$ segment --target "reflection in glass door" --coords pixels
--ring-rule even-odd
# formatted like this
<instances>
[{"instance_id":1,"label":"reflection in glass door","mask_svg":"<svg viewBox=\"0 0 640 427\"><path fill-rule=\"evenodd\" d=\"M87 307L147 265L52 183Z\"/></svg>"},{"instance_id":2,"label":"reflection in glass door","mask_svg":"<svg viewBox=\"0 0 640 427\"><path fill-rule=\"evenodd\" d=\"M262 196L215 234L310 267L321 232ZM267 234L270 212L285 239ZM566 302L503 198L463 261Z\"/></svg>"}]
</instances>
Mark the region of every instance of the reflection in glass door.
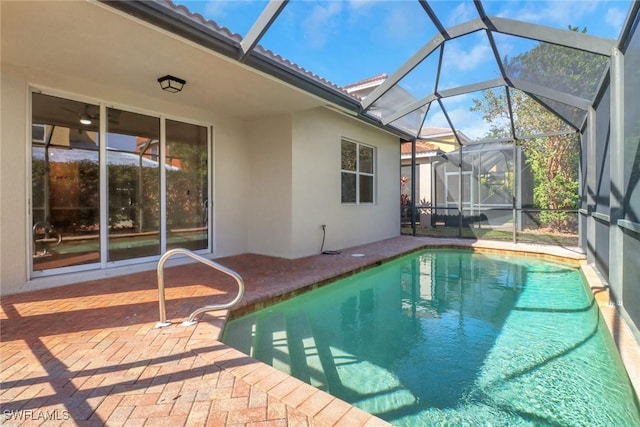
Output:
<instances>
[{"instance_id":1,"label":"reflection in glass door","mask_svg":"<svg viewBox=\"0 0 640 427\"><path fill-rule=\"evenodd\" d=\"M107 151L106 155L108 187L108 262L156 255L160 255L160 170L159 166L160 146L160 118L110 108L106 111L108 116Z\"/></svg>"},{"instance_id":2,"label":"reflection in glass door","mask_svg":"<svg viewBox=\"0 0 640 427\"><path fill-rule=\"evenodd\" d=\"M31 156L32 180L31 199L32 233L32 263L34 271L68 267L99 262L100 248L99 232L100 216L99 181L99 106L41 94L32 93L32 133Z\"/></svg>"},{"instance_id":3,"label":"reflection in glass door","mask_svg":"<svg viewBox=\"0 0 640 427\"><path fill-rule=\"evenodd\" d=\"M127 111L33 92L31 103L31 164L32 184L30 197L32 242L31 264L34 275L55 273L106 267L109 262L125 263L129 260L152 260L168 249L179 247L202 251L209 248L210 239L209 184L209 131L207 127Z\"/></svg>"},{"instance_id":4,"label":"reflection in glass door","mask_svg":"<svg viewBox=\"0 0 640 427\"><path fill-rule=\"evenodd\" d=\"M166 181L166 205L167 249L181 247L193 250L206 249L208 245L208 160L208 148L207 128L195 125L170 120L166 120L165 124L166 134L166 150L165 159Z\"/></svg>"}]
</instances>

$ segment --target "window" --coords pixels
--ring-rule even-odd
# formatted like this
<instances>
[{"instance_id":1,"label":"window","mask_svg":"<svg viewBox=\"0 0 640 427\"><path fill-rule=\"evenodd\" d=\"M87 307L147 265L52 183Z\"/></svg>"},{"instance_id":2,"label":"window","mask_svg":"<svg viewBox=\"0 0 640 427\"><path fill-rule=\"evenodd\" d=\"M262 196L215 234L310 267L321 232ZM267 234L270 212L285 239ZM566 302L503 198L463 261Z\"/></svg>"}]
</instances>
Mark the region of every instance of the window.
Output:
<instances>
[{"instance_id":1,"label":"window","mask_svg":"<svg viewBox=\"0 0 640 427\"><path fill-rule=\"evenodd\" d=\"M345 140L342 140L341 147L341 171L342 203L353 203L357 204L374 202L374 173L375 155L374 148L366 145Z\"/></svg>"}]
</instances>

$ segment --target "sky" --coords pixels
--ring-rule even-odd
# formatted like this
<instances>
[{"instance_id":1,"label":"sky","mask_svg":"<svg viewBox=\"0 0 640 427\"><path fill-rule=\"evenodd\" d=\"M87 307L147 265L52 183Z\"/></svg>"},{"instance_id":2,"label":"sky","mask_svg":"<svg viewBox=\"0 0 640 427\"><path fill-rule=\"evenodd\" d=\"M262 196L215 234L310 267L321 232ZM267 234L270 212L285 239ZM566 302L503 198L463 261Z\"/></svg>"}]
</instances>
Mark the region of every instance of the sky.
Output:
<instances>
[{"instance_id":1,"label":"sky","mask_svg":"<svg viewBox=\"0 0 640 427\"><path fill-rule=\"evenodd\" d=\"M313 73L337 85L342 86L384 73L391 75L415 53L437 34L436 28L416 0L291 0L260 41L260 45ZM630 0L603 0L505 1L487 0L482 3L487 15L514 19L566 30L569 25L587 29L587 34L614 39L618 38L631 4ZM439 90L500 77L490 45L484 32L478 32L445 43ZM247 33L266 5L266 1L242 0L194 0L173 0L243 37ZM417 99L433 93L439 50L425 59L400 85ZM439 1L428 2L444 26L450 27L479 17L473 1ZM465 123L460 128L472 137L486 131L487 124L469 111L470 97L447 100L446 111L459 123ZM496 42L500 56L514 56L533 47L533 42L515 37L498 35ZM448 127L441 112L432 111L427 118L427 126Z\"/></svg>"}]
</instances>

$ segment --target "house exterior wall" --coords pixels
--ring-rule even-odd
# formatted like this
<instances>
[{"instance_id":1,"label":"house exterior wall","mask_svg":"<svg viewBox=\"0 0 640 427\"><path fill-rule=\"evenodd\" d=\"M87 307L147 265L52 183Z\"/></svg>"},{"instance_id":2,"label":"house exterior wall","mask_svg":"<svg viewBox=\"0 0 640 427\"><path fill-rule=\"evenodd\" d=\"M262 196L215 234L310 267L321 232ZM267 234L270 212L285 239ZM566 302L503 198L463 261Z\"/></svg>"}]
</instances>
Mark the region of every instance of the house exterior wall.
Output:
<instances>
[{"instance_id":1,"label":"house exterior wall","mask_svg":"<svg viewBox=\"0 0 640 427\"><path fill-rule=\"evenodd\" d=\"M326 225L324 250L337 250L400 235L399 203L400 197L400 145L397 137L351 119L336 112L323 108L319 108L293 114L293 166L292 228L293 240L291 257L296 258L320 253L322 242L322 224ZM343 138L376 147L375 204L341 204L341 142Z\"/></svg>"},{"instance_id":2,"label":"house exterior wall","mask_svg":"<svg viewBox=\"0 0 640 427\"><path fill-rule=\"evenodd\" d=\"M2 119L0 153L0 292L4 295L155 268L155 263L138 264L105 269L31 278L29 259L31 255L30 209L29 204L30 178L29 104L31 88L71 99L101 101L135 111L208 124L212 126L212 168L213 256L218 257L247 252L294 258L320 253L322 239L322 224L327 225L324 249L341 249L399 235L399 143L395 136L324 108L313 109L291 115L285 114L243 121L172 103L139 97L88 81L74 80L36 70L24 71L7 66L2 69ZM375 203L357 205L341 204L340 158L342 137L372 146L376 148Z\"/></svg>"},{"instance_id":3,"label":"house exterior wall","mask_svg":"<svg viewBox=\"0 0 640 427\"><path fill-rule=\"evenodd\" d=\"M109 275L125 274L156 267L144 264L30 279L31 233L28 223L30 215L29 197L30 189L30 141L28 141L30 87L73 99L91 99L112 103L126 109L154 114L162 113L168 117L209 124L213 126L212 171L213 204L210 208L213 213L213 255L217 257L247 252L249 235L246 226L248 214L249 175L245 173L249 156L246 122L175 103L137 96L133 93L127 93L86 80L70 79L48 73L44 70L22 70L4 64L0 76L1 85L0 200L0 295L4 295L66 284Z\"/></svg>"},{"instance_id":4,"label":"house exterior wall","mask_svg":"<svg viewBox=\"0 0 640 427\"><path fill-rule=\"evenodd\" d=\"M248 250L253 253L291 258L292 231L291 233L292 206L291 141L291 115L278 115L249 122L248 130L249 150L248 162L244 169L249 176L250 184L249 195L245 204L248 217L246 224L249 239Z\"/></svg>"},{"instance_id":5,"label":"house exterior wall","mask_svg":"<svg viewBox=\"0 0 640 427\"><path fill-rule=\"evenodd\" d=\"M30 195L31 187L31 143L29 139L31 90L82 102L207 126L211 127L210 188L209 212L212 216L212 244L210 257L219 257L248 252L293 258L314 254L320 251L322 224L327 224L326 249L339 249L399 235L399 145L397 137L345 115L323 108L326 102L252 70L114 10L98 2L73 2L51 3L8 2L0 4L3 21L0 113L0 296L151 269L157 265L142 259L103 269L94 264L68 268L62 275L55 271L33 278L30 266L32 240ZM371 205L342 205L340 171L341 142L342 137L376 147L376 202ZM189 81L184 92L168 95L159 89L155 78L165 72L173 72ZM70 28L61 18L72 15L83 17ZM98 23L110 33L90 32ZM84 40L91 33L92 42L76 45L80 36Z\"/></svg>"},{"instance_id":6,"label":"house exterior wall","mask_svg":"<svg viewBox=\"0 0 640 427\"><path fill-rule=\"evenodd\" d=\"M27 280L27 263L28 243L26 237L27 231L27 185L31 181L27 180L26 143L26 83L19 79L2 73L0 83L1 102L0 109L1 114L0 123L0 293L5 295L9 291L15 291L18 286L22 286Z\"/></svg>"}]
</instances>

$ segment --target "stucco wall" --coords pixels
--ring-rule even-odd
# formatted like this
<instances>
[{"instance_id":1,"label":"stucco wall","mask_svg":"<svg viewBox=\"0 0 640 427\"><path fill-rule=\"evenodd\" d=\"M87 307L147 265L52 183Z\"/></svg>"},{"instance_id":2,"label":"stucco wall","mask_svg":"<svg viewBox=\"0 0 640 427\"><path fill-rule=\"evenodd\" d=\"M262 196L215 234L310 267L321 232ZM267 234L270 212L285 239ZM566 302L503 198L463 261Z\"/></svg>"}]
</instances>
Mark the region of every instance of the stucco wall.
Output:
<instances>
[{"instance_id":1,"label":"stucco wall","mask_svg":"<svg viewBox=\"0 0 640 427\"><path fill-rule=\"evenodd\" d=\"M399 205L400 197L400 146L397 137L325 108L319 108L295 114L293 118L293 219L292 224L293 244L290 256L294 258L320 253L322 241L322 224L326 225L324 250L338 250L399 235L400 229ZM341 141L344 138L372 146L376 148L375 203L356 205L341 203Z\"/></svg>"},{"instance_id":2,"label":"stucco wall","mask_svg":"<svg viewBox=\"0 0 640 427\"><path fill-rule=\"evenodd\" d=\"M291 172L292 154L291 115L278 115L250 122L248 128L249 155L247 164L238 172L247 174L250 178L250 188L247 203L248 220L246 224L249 234L249 251L253 253L285 257L290 257L292 240L291 222L292 218L292 176Z\"/></svg>"},{"instance_id":3,"label":"stucco wall","mask_svg":"<svg viewBox=\"0 0 640 427\"><path fill-rule=\"evenodd\" d=\"M61 285L103 276L109 274L122 274L156 267L152 264L31 279L28 261L30 254L29 200L30 180L28 165L30 161L30 143L27 139L27 131L30 121L28 107L31 87L59 96L66 96L72 99L89 99L111 103L119 107L152 114L163 114L173 118L213 125L213 170L214 256L224 256L247 252L248 232L246 228L249 175L240 172L246 168L248 155L246 124L241 121L157 99L141 97L86 80L70 79L43 71L25 70L3 64L1 76L1 112L2 116L0 150L0 291L2 295Z\"/></svg>"},{"instance_id":4,"label":"stucco wall","mask_svg":"<svg viewBox=\"0 0 640 427\"><path fill-rule=\"evenodd\" d=\"M1 105L0 140L0 293L5 294L24 284L27 280L27 256L28 252L26 239L27 231L27 194L26 149L25 145L26 137L26 86L25 82L2 73L0 95Z\"/></svg>"}]
</instances>

